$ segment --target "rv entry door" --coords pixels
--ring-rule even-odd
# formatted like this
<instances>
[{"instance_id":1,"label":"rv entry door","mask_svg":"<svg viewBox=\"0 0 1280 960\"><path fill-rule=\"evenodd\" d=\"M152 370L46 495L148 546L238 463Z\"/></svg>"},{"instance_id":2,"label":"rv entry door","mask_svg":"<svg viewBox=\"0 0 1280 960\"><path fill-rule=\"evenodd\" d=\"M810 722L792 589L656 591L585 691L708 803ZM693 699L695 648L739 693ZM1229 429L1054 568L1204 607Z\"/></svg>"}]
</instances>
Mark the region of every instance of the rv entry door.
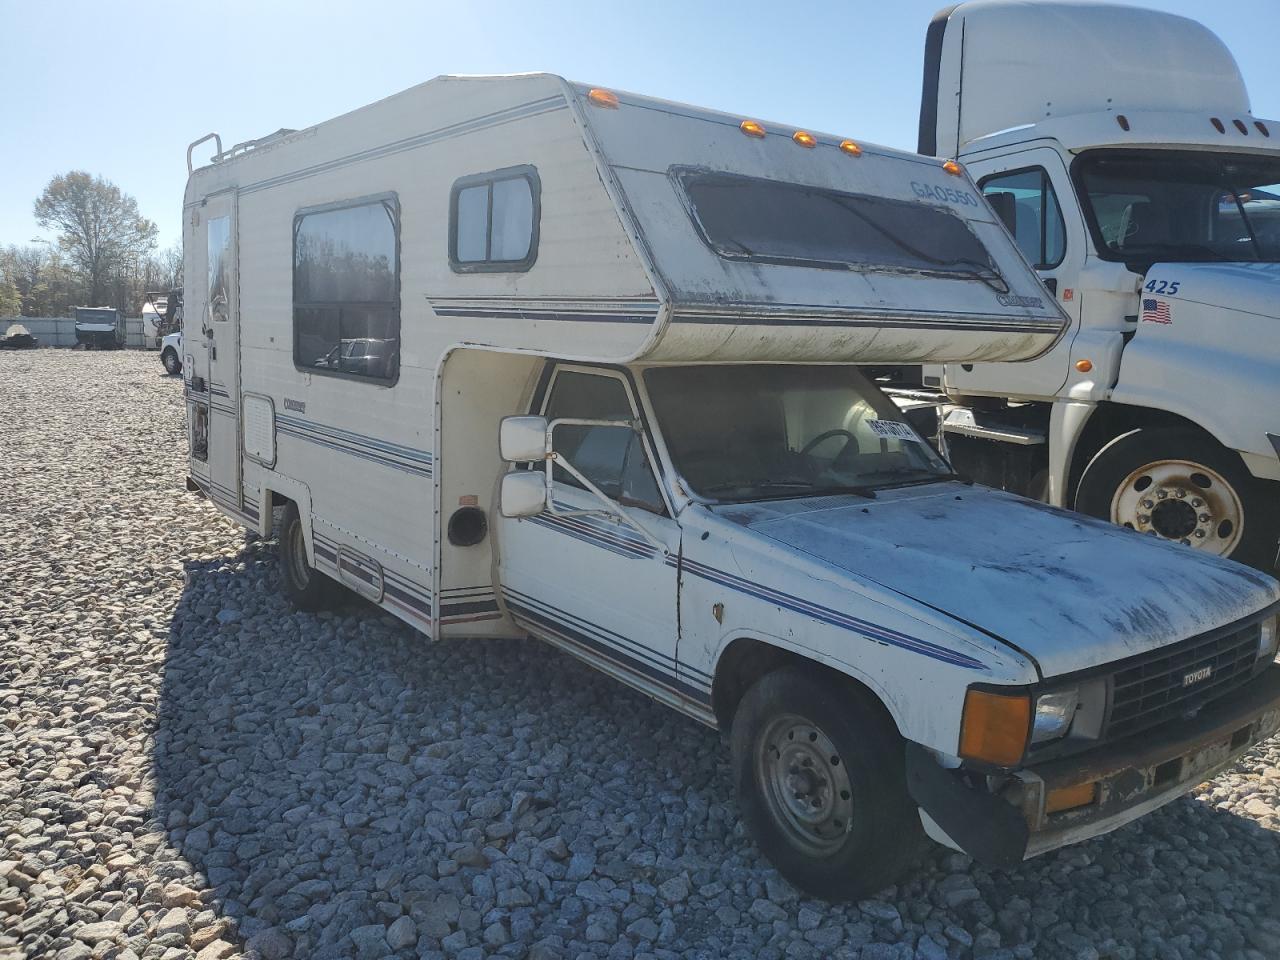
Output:
<instances>
[{"instance_id":1,"label":"rv entry door","mask_svg":"<svg viewBox=\"0 0 1280 960\"><path fill-rule=\"evenodd\" d=\"M500 580L507 609L521 625L601 669L669 703L683 697L676 675L679 525L670 517L653 470L645 435L636 428L638 413L630 385L619 371L560 365L551 379L540 413L548 418L617 421L617 425L562 425L554 429L555 449L641 529L602 508L600 499L566 471L556 468L553 484L553 509L528 519L500 518Z\"/></svg>"},{"instance_id":2,"label":"rv entry door","mask_svg":"<svg viewBox=\"0 0 1280 960\"><path fill-rule=\"evenodd\" d=\"M207 296L201 322L201 331L204 340L210 413L208 428L208 447L209 481L216 496L241 510L243 506L239 418L240 412L239 362L238 263L235 192L228 192L209 198L203 211L207 246Z\"/></svg>"}]
</instances>

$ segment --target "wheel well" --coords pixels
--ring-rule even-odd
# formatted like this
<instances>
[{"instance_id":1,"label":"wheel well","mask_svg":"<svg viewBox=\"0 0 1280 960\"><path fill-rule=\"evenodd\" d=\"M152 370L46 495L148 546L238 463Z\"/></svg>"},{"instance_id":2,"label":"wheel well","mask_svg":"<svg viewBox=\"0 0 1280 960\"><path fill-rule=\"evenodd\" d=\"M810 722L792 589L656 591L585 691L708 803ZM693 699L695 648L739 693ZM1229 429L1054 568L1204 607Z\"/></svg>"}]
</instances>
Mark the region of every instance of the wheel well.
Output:
<instances>
[{"instance_id":1,"label":"wheel well","mask_svg":"<svg viewBox=\"0 0 1280 960\"><path fill-rule=\"evenodd\" d=\"M896 730L898 726L891 713L874 691L854 678L800 654L751 638L740 638L730 643L718 659L712 690L712 707L720 729L729 730L738 704L748 689L763 675L786 666L798 665L829 673L863 694L882 711Z\"/></svg>"},{"instance_id":2,"label":"wheel well","mask_svg":"<svg viewBox=\"0 0 1280 960\"><path fill-rule=\"evenodd\" d=\"M1132 430L1175 427L1196 431L1217 444L1217 439L1201 426L1183 416L1156 409L1104 403L1088 419L1074 450L1068 481L1068 506L1074 503L1079 483L1086 467L1101 449L1117 437Z\"/></svg>"}]
</instances>

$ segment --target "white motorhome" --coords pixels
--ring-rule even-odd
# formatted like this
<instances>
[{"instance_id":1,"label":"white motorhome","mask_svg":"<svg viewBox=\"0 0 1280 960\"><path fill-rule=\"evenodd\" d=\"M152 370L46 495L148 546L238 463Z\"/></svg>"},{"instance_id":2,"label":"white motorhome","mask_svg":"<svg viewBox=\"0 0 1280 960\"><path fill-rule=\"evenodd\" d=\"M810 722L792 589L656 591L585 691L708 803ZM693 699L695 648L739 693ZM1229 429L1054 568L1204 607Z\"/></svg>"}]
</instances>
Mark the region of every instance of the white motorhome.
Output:
<instances>
[{"instance_id":1,"label":"white motorhome","mask_svg":"<svg viewBox=\"0 0 1280 960\"><path fill-rule=\"evenodd\" d=\"M1254 118L1243 79L1231 54L1215 35L1195 21L1145 8L1073 1L974 0L941 10L928 30L919 151L961 161L1017 239L1019 248L1072 321L1068 333L1044 356L1025 364L952 363L923 370L923 384L942 388L954 404L944 409L941 439L957 468L994 485L1020 491L1175 542L1271 569L1280 533L1280 123Z\"/></svg>"},{"instance_id":2,"label":"white motorhome","mask_svg":"<svg viewBox=\"0 0 1280 960\"><path fill-rule=\"evenodd\" d=\"M763 849L792 881L824 897L854 896L887 884L907 865L920 832L1001 866L1111 829L1183 793L1280 727L1280 667L1274 666L1280 585L1254 570L958 480L855 363L1026 360L1054 347L1066 322L960 167L847 139L538 76L438 79L315 127L236 145L190 174L184 205L185 303L191 313L183 369L191 439L190 484L252 531L281 534L282 590L305 610L348 588L435 640L536 636L707 725L731 731L741 810Z\"/></svg>"}]
</instances>

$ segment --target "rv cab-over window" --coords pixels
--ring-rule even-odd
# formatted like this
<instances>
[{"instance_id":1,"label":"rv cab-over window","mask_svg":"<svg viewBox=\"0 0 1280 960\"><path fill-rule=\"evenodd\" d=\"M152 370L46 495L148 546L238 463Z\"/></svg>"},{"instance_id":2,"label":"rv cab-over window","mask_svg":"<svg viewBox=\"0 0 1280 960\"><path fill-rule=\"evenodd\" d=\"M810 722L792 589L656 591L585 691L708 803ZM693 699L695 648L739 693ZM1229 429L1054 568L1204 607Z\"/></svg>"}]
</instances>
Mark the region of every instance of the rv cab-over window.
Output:
<instances>
[{"instance_id":1,"label":"rv cab-over window","mask_svg":"<svg viewBox=\"0 0 1280 960\"><path fill-rule=\"evenodd\" d=\"M294 322L294 357L297 368L306 372L390 382L397 378L399 365L400 304L399 299L399 207L395 197L390 195L299 211L294 220L293 318Z\"/></svg>"}]
</instances>

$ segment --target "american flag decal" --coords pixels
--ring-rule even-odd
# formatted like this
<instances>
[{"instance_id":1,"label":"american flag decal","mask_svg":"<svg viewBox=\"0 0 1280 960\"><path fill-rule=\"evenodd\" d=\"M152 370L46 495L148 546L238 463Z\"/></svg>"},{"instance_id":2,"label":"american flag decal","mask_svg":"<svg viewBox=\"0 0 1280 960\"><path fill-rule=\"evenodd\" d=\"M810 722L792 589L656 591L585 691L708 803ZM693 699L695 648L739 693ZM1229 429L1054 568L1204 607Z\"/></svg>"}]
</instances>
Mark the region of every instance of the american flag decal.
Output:
<instances>
[{"instance_id":1,"label":"american flag decal","mask_svg":"<svg viewBox=\"0 0 1280 960\"><path fill-rule=\"evenodd\" d=\"M1150 298L1144 298L1142 302L1142 321L1166 324L1171 323L1171 315L1169 305L1165 302Z\"/></svg>"}]
</instances>

